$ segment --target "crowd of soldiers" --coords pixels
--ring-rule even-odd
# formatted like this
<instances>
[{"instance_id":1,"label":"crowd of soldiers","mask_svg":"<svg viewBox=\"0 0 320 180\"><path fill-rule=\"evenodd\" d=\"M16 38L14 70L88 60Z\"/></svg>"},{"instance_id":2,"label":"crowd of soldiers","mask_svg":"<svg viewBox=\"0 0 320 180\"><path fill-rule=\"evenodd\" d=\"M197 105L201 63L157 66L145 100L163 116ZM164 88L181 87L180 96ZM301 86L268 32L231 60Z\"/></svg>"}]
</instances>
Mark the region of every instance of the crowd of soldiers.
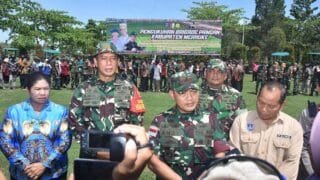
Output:
<instances>
[{"instance_id":1,"label":"crowd of soldiers","mask_svg":"<svg viewBox=\"0 0 320 180\"><path fill-rule=\"evenodd\" d=\"M127 61L123 60L120 63L120 71L121 77L126 78L133 83L138 87L140 91L166 92L169 90L170 82L170 78L173 74L184 71L192 73L196 75L198 79L202 79L202 84L205 84L205 75L207 62L203 62L188 60L184 60L184 61L171 58L172 59L165 58L161 59L161 58L154 57L151 59L147 59L141 60L135 59L131 59ZM226 83L241 92L243 87L243 83L244 71L241 61L235 60L231 61L228 61L227 72L227 76Z\"/></svg>"},{"instance_id":2,"label":"crowd of soldiers","mask_svg":"<svg viewBox=\"0 0 320 180\"><path fill-rule=\"evenodd\" d=\"M308 63L302 66L297 63L292 64L283 62L279 63L280 62L269 63L269 64L265 62L260 64L253 63L253 75L252 81L256 81L256 86L255 93L259 92L259 90L267 81L271 81L275 80L278 81L286 87L287 95L293 95L302 94L311 96L319 94L315 89L319 86L320 80L320 65L316 63ZM292 85L292 92L289 91Z\"/></svg>"}]
</instances>

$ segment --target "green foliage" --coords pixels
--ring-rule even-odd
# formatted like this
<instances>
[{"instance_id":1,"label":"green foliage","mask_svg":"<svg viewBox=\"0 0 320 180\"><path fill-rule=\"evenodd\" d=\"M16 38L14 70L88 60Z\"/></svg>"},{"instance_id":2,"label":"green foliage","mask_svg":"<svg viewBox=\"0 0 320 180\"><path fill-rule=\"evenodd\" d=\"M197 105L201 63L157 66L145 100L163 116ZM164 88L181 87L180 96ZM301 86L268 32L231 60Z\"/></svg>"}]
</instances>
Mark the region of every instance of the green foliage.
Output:
<instances>
[{"instance_id":1,"label":"green foliage","mask_svg":"<svg viewBox=\"0 0 320 180\"><path fill-rule=\"evenodd\" d=\"M288 43L284 46L284 50L283 48L284 51L289 53L290 55L288 59L292 62L296 61L295 60L294 56L295 54L294 46L292 44Z\"/></svg>"},{"instance_id":2,"label":"green foliage","mask_svg":"<svg viewBox=\"0 0 320 180\"><path fill-rule=\"evenodd\" d=\"M253 47L251 47L248 52L248 60L250 61L249 64L254 60L258 62L260 61L261 51L259 47L255 46Z\"/></svg>"},{"instance_id":3,"label":"green foliage","mask_svg":"<svg viewBox=\"0 0 320 180\"><path fill-rule=\"evenodd\" d=\"M225 28L229 27L233 27L238 24L239 21L245 10L241 9L237 9L229 10L227 6L223 5L219 5L218 6L216 2L193 2L193 4L197 7L192 7L188 10L184 9L182 10L188 14L188 18L192 19L207 20L222 20L223 26Z\"/></svg>"},{"instance_id":4,"label":"green foliage","mask_svg":"<svg viewBox=\"0 0 320 180\"><path fill-rule=\"evenodd\" d=\"M256 9L255 14L253 18L253 21L254 25L262 27L260 28L261 32L260 32L262 36L265 36L268 31L272 28L277 26L280 27L285 16L285 5L284 0L256 0Z\"/></svg>"},{"instance_id":5,"label":"green foliage","mask_svg":"<svg viewBox=\"0 0 320 180\"><path fill-rule=\"evenodd\" d=\"M247 55L246 46L241 44L242 43L234 43L232 47L232 49L231 58L240 59L241 59L245 60Z\"/></svg>"},{"instance_id":6,"label":"green foliage","mask_svg":"<svg viewBox=\"0 0 320 180\"><path fill-rule=\"evenodd\" d=\"M286 36L284 32L281 28L275 27L274 27L269 31L268 31L267 35L264 40L263 51L265 56L269 57L270 56L272 52L281 51L283 50L286 44Z\"/></svg>"},{"instance_id":7,"label":"green foliage","mask_svg":"<svg viewBox=\"0 0 320 180\"><path fill-rule=\"evenodd\" d=\"M222 45L221 53L223 57L230 58L232 50L233 45L238 39L240 42L240 34L242 34L242 26L239 25L239 22L244 13L244 9L232 9L230 10L227 6L223 5L219 5L215 2L194 2L195 7L192 7L188 10L184 9L182 10L188 14L188 18L196 20L222 20L223 34L224 34L221 45Z\"/></svg>"},{"instance_id":8,"label":"green foliage","mask_svg":"<svg viewBox=\"0 0 320 180\"><path fill-rule=\"evenodd\" d=\"M317 1L315 0L294 0L292 6L291 4L290 14L296 19L300 21L304 21L309 19L313 17L319 16L319 14L317 15L313 14L318 10L318 7L316 7L312 8L311 5Z\"/></svg>"}]
</instances>

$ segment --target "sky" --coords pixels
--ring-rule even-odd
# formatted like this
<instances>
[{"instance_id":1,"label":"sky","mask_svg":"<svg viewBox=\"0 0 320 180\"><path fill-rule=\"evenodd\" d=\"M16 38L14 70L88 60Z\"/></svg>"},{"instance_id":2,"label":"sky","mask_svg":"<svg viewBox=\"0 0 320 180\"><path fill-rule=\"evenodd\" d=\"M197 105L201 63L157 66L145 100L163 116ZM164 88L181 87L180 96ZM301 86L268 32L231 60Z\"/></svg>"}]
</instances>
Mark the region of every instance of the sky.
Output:
<instances>
[{"instance_id":1,"label":"sky","mask_svg":"<svg viewBox=\"0 0 320 180\"><path fill-rule=\"evenodd\" d=\"M67 12L67 14L74 17L78 20L86 23L88 19L101 20L105 20L106 18L135 19L187 19L187 14L181 10L184 9L189 9L196 6L192 3L194 2L209 1L207 0L112 0L114 1L106 0L34 0L42 5L42 7L46 9L59 10ZM244 17L251 18L255 11L255 0L212 0L221 5L226 5L230 9L243 8L245 12ZM5 41L8 37L8 32L0 32L0 42ZM289 15L289 10L293 0L285 0L287 15ZM320 6L320 0L316 1L315 5Z\"/></svg>"}]
</instances>

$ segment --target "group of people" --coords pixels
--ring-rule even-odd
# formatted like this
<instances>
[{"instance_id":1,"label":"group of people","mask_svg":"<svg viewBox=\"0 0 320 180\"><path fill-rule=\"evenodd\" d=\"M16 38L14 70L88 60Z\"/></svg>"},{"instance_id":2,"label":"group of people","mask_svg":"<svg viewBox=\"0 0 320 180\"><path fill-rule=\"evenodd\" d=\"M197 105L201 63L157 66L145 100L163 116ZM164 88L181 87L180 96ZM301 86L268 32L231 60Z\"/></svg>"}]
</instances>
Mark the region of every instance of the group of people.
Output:
<instances>
[{"instance_id":1,"label":"group of people","mask_svg":"<svg viewBox=\"0 0 320 180\"><path fill-rule=\"evenodd\" d=\"M119 26L119 30L116 28L111 29L110 34L111 32L111 41L110 39L111 48L115 51L119 52L124 51L134 52L143 50L143 47L138 46L137 42L136 41L137 33L135 32L131 32L128 36L127 23L120 23Z\"/></svg>"},{"instance_id":2,"label":"group of people","mask_svg":"<svg viewBox=\"0 0 320 180\"><path fill-rule=\"evenodd\" d=\"M228 77L228 68L225 62L219 59L210 59L206 65L205 82L201 87L196 74L185 70L172 74L168 88L168 94L176 102L173 107L155 116L148 130L143 129L143 116L146 108L136 85L121 76L118 72L120 57L109 44L101 44L92 61L97 71L97 75L79 84L74 92L68 109L49 100L50 82L47 76L40 72L32 73L27 82L29 97L26 101L9 107L0 128L0 148L10 163L10 173L11 179L66 179L68 162L67 152L71 145L72 135L79 139L86 130L97 130L103 132L125 133L131 135L126 144L124 159L113 169L112 176L105 178L124 179L137 179L146 166L161 179L195 179L201 175L211 161L225 157L238 151L243 154L263 159L273 165L287 179L296 179L298 175L299 163L303 145L303 130L298 121L281 111L285 103L286 95L286 89L281 83L274 81L266 82L257 94L256 110L247 111L245 102L240 92L225 83ZM96 159L109 159L101 152L97 152ZM80 157L85 153L80 150ZM270 176L262 173L261 177Z\"/></svg>"},{"instance_id":3,"label":"group of people","mask_svg":"<svg viewBox=\"0 0 320 180\"><path fill-rule=\"evenodd\" d=\"M41 59L36 57L31 61L29 57L22 56L18 58L12 56L9 58L3 58L0 62L0 88L5 89L13 89L17 88L16 82L18 77L20 78L20 88L26 88L26 85L29 78L29 75L35 72L41 72L47 76L52 83L52 89L60 89L69 86L71 83L71 88L75 88L83 81L88 79L95 73L95 69L93 64L89 59L85 59L81 56L75 56L72 58L61 58L53 57L49 59Z\"/></svg>"},{"instance_id":4,"label":"group of people","mask_svg":"<svg viewBox=\"0 0 320 180\"><path fill-rule=\"evenodd\" d=\"M252 77L252 81L256 81L256 93L258 93L259 89L264 84L268 81L277 81L284 85L286 89L287 94L297 95L299 94L310 95L308 96L318 95L317 88L320 88L320 63L308 63L302 66L297 63L292 64L283 62L280 64L276 62L268 64L269 63L264 62L260 64L253 62L252 66L253 72ZM293 84L292 93L290 93L291 84Z\"/></svg>"}]
</instances>

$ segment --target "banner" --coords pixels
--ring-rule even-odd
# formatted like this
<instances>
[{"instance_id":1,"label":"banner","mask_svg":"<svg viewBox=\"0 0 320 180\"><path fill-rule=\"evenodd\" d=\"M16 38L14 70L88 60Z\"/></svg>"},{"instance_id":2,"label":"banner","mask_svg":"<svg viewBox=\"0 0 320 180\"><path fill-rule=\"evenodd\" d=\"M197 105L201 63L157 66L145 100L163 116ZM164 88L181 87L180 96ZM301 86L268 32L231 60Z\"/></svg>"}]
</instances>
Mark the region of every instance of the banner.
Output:
<instances>
[{"instance_id":1,"label":"banner","mask_svg":"<svg viewBox=\"0 0 320 180\"><path fill-rule=\"evenodd\" d=\"M165 20L143 19L107 19L106 22L108 32L107 33L108 41L115 50L120 53L131 53L154 54L186 54L195 55L199 54L210 55L219 55L221 50L222 26L221 21L217 20Z\"/></svg>"}]
</instances>

